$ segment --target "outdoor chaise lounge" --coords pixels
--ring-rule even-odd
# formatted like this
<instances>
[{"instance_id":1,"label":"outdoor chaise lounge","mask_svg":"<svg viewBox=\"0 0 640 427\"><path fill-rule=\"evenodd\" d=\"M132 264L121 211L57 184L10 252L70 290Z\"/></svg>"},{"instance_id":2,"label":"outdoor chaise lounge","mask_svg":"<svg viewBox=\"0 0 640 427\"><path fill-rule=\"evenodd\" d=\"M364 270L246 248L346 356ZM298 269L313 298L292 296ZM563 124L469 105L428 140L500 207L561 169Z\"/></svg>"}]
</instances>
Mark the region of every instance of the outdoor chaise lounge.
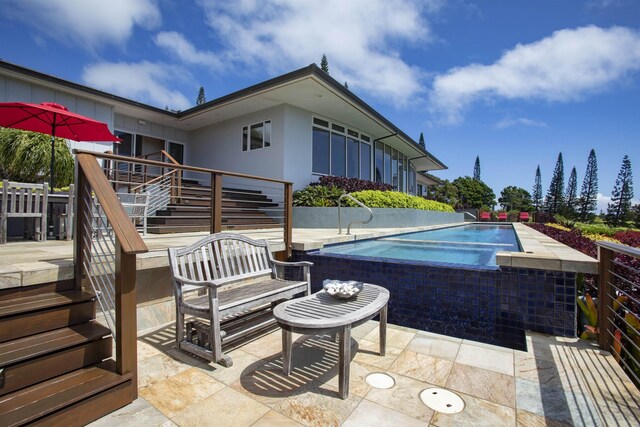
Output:
<instances>
[{"instance_id":1,"label":"outdoor chaise lounge","mask_svg":"<svg viewBox=\"0 0 640 427\"><path fill-rule=\"evenodd\" d=\"M520 212L519 217L519 221L522 222L528 222L530 218L529 213L527 212Z\"/></svg>"},{"instance_id":2,"label":"outdoor chaise lounge","mask_svg":"<svg viewBox=\"0 0 640 427\"><path fill-rule=\"evenodd\" d=\"M506 212L502 212L498 213L498 221L507 221L508 217Z\"/></svg>"},{"instance_id":3,"label":"outdoor chaise lounge","mask_svg":"<svg viewBox=\"0 0 640 427\"><path fill-rule=\"evenodd\" d=\"M483 221L489 221L490 219L490 213L488 212L481 212L480 215L480 220Z\"/></svg>"}]
</instances>

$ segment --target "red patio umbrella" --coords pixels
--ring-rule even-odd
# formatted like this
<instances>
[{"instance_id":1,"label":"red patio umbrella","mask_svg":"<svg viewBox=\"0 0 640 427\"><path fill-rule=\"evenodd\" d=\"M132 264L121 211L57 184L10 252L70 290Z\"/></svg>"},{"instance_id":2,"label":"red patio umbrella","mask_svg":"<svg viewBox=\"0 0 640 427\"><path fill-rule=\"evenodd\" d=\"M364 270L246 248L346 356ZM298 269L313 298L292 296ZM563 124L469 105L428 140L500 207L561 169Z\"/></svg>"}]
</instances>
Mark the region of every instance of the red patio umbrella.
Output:
<instances>
[{"instance_id":1,"label":"red patio umbrella","mask_svg":"<svg viewBox=\"0 0 640 427\"><path fill-rule=\"evenodd\" d=\"M50 172L50 185L52 192L54 185L54 173L55 137L70 139L76 141L113 141L117 142L122 141L110 132L106 124L95 120L69 111L65 106L51 102L46 102L38 104L15 102L0 103L0 126L48 134L52 136L52 150Z\"/></svg>"}]
</instances>

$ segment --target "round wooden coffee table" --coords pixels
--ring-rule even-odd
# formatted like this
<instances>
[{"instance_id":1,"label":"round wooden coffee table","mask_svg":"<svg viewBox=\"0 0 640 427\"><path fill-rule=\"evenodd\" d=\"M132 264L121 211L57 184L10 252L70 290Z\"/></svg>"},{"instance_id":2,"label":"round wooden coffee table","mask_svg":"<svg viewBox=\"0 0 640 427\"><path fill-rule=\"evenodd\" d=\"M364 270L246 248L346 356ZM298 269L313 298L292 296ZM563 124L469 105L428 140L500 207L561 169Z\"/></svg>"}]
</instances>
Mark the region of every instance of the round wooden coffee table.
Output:
<instances>
[{"instance_id":1,"label":"round wooden coffee table","mask_svg":"<svg viewBox=\"0 0 640 427\"><path fill-rule=\"evenodd\" d=\"M298 333L307 335L326 334L339 334L339 396L343 399L348 398L349 374L349 367L351 356L350 340L351 336L351 329L367 321L380 314L379 336L380 346L380 355L384 357L386 350L387 304L389 297L389 291L382 287L371 284L364 284L362 291L356 296L347 300L339 299L328 294L324 290L308 296L284 302L276 306L273 311L274 316L282 330L283 360L283 371L285 375L290 375L291 368L292 333Z\"/></svg>"}]
</instances>

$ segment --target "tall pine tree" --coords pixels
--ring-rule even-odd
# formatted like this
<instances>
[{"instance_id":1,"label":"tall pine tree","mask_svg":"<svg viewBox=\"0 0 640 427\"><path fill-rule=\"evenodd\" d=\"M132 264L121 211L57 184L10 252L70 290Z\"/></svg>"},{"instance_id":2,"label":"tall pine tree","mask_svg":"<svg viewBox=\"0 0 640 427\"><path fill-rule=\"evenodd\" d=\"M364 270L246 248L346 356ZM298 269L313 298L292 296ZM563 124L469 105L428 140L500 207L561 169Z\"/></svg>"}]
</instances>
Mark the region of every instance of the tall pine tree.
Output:
<instances>
[{"instance_id":1,"label":"tall pine tree","mask_svg":"<svg viewBox=\"0 0 640 427\"><path fill-rule=\"evenodd\" d=\"M199 89L198 94L196 101L196 105L201 105L205 103L206 102L205 91L203 86L202 85Z\"/></svg>"},{"instance_id":2,"label":"tall pine tree","mask_svg":"<svg viewBox=\"0 0 640 427\"><path fill-rule=\"evenodd\" d=\"M567 186L565 198L565 206L567 215L574 216L576 211L577 200L577 172L574 166L571 171Z\"/></svg>"},{"instance_id":3,"label":"tall pine tree","mask_svg":"<svg viewBox=\"0 0 640 427\"><path fill-rule=\"evenodd\" d=\"M558 213L562 208L564 204L564 171L562 153L559 154L548 191L546 197L545 202L546 210L550 213Z\"/></svg>"},{"instance_id":4,"label":"tall pine tree","mask_svg":"<svg viewBox=\"0 0 640 427\"><path fill-rule=\"evenodd\" d=\"M611 203L608 204L607 215L608 219L613 225L617 225L628 220L630 216L631 208L631 201L633 197L633 183L631 165L629 157L626 154L623 159L622 165L614 186L611 197Z\"/></svg>"},{"instance_id":5,"label":"tall pine tree","mask_svg":"<svg viewBox=\"0 0 640 427\"><path fill-rule=\"evenodd\" d=\"M426 150L426 147L424 137L422 131L420 134L419 141L418 141L420 146L424 149Z\"/></svg>"},{"instance_id":6,"label":"tall pine tree","mask_svg":"<svg viewBox=\"0 0 640 427\"><path fill-rule=\"evenodd\" d=\"M535 180L532 194L533 204L538 212L543 203L543 193L541 181L541 174L539 164L536 169Z\"/></svg>"},{"instance_id":7,"label":"tall pine tree","mask_svg":"<svg viewBox=\"0 0 640 427\"><path fill-rule=\"evenodd\" d=\"M322 55L321 63L320 68L321 66L321 70L328 74L329 74L329 67L328 60L325 54Z\"/></svg>"},{"instance_id":8,"label":"tall pine tree","mask_svg":"<svg viewBox=\"0 0 640 427\"><path fill-rule=\"evenodd\" d=\"M479 181L481 181L481 173L479 156L477 156L475 162L474 167L473 178Z\"/></svg>"},{"instance_id":9,"label":"tall pine tree","mask_svg":"<svg viewBox=\"0 0 640 427\"><path fill-rule=\"evenodd\" d=\"M579 217L580 215L581 220L585 221L591 212L595 210L597 206L598 182L597 171L597 162L595 150L591 149L588 159L587 166L581 189L580 196L578 203Z\"/></svg>"}]
</instances>

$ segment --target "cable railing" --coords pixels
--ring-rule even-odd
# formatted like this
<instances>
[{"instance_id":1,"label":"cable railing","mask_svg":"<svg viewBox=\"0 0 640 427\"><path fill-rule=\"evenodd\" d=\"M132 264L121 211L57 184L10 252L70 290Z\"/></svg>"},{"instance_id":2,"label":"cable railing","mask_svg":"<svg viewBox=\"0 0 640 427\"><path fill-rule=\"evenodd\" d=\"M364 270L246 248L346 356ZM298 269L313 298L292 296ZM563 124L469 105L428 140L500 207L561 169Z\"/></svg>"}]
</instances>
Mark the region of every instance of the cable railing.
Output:
<instances>
[{"instance_id":1,"label":"cable railing","mask_svg":"<svg viewBox=\"0 0 640 427\"><path fill-rule=\"evenodd\" d=\"M96 296L104 321L111 330L115 343L116 354L115 359L117 372L121 374L133 374L135 379L137 374L136 313L136 254L147 252L147 248L127 214L93 154L82 152L76 152L76 190L74 224L75 235L74 244L74 261L75 265L74 278L77 289L82 289L86 283L91 287ZM137 397L137 381L133 381L132 397Z\"/></svg>"},{"instance_id":2,"label":"cable railing","mask_svg":"<svg viewBox=\"0 0 640 427\"><path fill-rule=\"evenodd\" d=\"M598 308L599 330L598 338L600 347L612 353L615 358L636 385L640 388L640 250L632 247L611 242L598 241L599 278L598 285Z\"/></svg>"},{"instance_id":3,"label":"cable railing","mask_svg":"<svg viewBox=\"0 0 640 427\"><path fill-rule=\"evenodd\" d=\"M291 253L292 184L286 181L231 172L181 165L168 158L166 153L153 154L166 161L147 158L134 158L103 153L89 153L101 161L103 172L122 201L131 200L134 194L146 194L148 200L144 217L129 215L140 231L145 230L149 234L162 234L195 232L246 231L272 241L284 242L287 258Z\"/></svg>"}]
</instances>

